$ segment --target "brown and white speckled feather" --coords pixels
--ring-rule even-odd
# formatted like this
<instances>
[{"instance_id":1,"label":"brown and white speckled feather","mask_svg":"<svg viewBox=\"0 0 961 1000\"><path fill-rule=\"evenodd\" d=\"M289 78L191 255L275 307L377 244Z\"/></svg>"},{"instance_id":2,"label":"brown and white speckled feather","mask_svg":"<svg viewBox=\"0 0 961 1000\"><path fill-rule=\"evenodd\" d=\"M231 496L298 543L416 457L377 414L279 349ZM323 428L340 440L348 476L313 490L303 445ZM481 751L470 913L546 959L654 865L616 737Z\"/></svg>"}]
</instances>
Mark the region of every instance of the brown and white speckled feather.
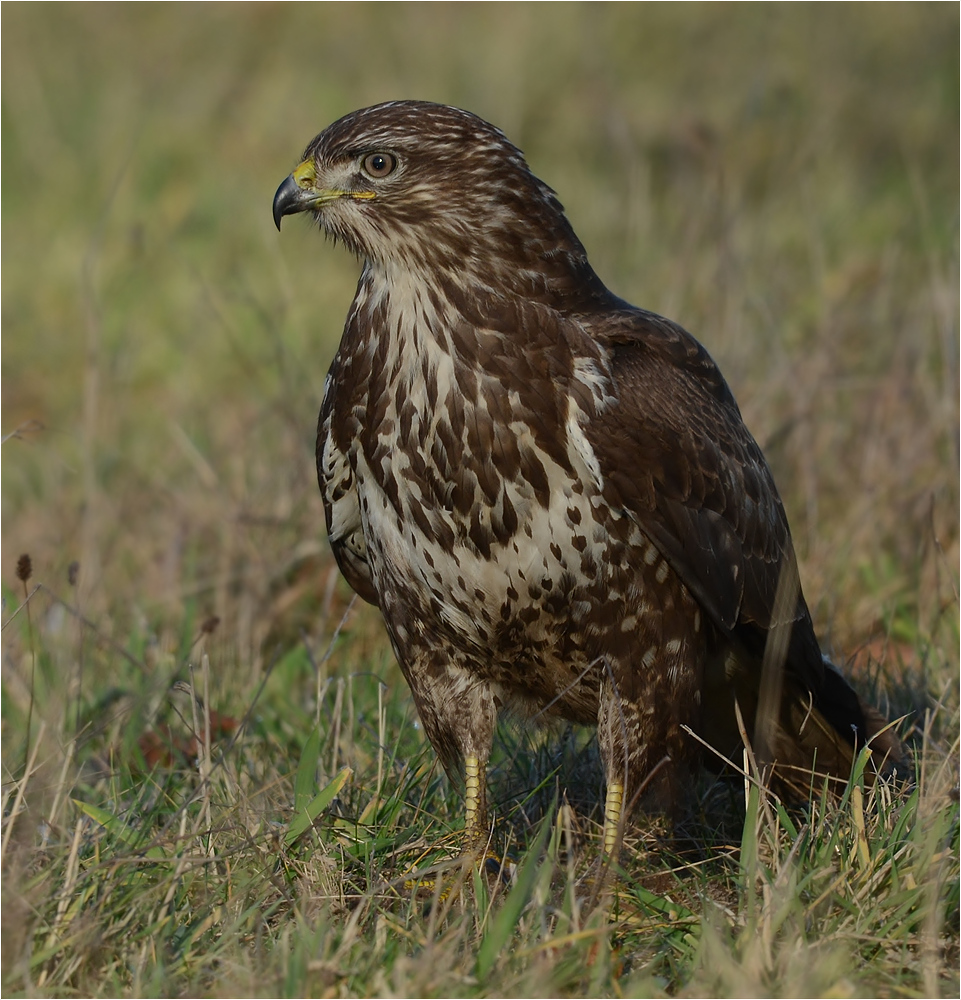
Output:
<instances>
[{"instance_id":1,"label":"brown and white speckled feather","mask_svg":"<svg viewBox=\"0 0 961 1000\"><path fill-rule=\"evenodd\" d=\"M275 217L311 209L323 230L365 260L357 291L326 387L317 440L318 471L332 548L352 588L380 608L428 736L453 776L466 756L486 762L498 713L509 705L596 725L608 779L619 775L629 798L664 755L671 759L652 789L658 805L674 808L681 767L697 755L685 725L724 741L734 732L734 696L754 720L766 637L773 626L790 626L775 750L779 763L847 774L853 746L875 735L853 691L822 659L799 584L786 621L775 621L775 597L782 566L795 573L787 520L770 471L719 371L702 346L679 326L615 298L595 274L553 191L531 174L521 154L497 129L467 112L422 102L394 102L350 114L319 134L275 199ZM897 740L881 737L878 749L900 759Z\"/></svg>"}]
</instances>

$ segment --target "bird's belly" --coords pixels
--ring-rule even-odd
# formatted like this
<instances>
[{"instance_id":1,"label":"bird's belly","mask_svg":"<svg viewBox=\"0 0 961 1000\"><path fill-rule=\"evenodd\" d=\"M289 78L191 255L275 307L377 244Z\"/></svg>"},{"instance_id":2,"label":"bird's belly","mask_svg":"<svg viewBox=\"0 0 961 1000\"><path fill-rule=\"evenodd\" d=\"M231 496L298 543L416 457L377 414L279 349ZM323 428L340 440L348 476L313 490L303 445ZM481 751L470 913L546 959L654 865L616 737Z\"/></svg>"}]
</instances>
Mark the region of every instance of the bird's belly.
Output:
<instances>
[{"instance_id":1,"label":"bird's belly","mask_svg":"<svg viewBox=\"0 0 961 1000\"><path fill-rule=\"evenodd\" d=\"M623 599L624 580L633 578L625 542L609 529L610 512L598 513L599 498L580 480L556 476L546 505L533 500L523 483L504 482L498 504L502 511L505 498L518 517L515 529L505 537L485 536L486 545L476 545L477 526L496 516L496 510L478 503L466 514L435 504L419 490L387 489L359 464L358 488L371 571L391 636L402 662L420 645L446 648L451 659L491 682L504 693L503 700L541 711L584 722L595 721L602 671L595 641L598 625ZM620 527L629 535L634 529L625 521Z\"/></svg>"}]
</instances>

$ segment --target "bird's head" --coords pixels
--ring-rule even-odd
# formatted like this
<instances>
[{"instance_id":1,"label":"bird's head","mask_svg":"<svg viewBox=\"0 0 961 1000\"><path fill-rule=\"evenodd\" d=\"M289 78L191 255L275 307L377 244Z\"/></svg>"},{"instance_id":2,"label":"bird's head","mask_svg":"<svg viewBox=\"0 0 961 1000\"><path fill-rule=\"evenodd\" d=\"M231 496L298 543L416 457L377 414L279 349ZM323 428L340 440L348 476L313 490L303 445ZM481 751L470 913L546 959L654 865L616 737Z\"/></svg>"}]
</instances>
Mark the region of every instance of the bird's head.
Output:
<instances>
[{"instance_id":1,"label":"bird's head","mask_svg":"<svg viewBox=\"0 0 961 1000\"><path fill-rule=\"evenodd\" d=\"M376 266L483 273L503 271L505 278L535 271L540 282L570 265L581 269L588 267L585 252L573 232L553 191L530 171L522 154L498 129L469 112L428 102L399 100L354 112L333 123L308 145L301 162L276 191L272 213L278 229L284 215L310 211L327 234Z\"/></svg>"}]
</instances>

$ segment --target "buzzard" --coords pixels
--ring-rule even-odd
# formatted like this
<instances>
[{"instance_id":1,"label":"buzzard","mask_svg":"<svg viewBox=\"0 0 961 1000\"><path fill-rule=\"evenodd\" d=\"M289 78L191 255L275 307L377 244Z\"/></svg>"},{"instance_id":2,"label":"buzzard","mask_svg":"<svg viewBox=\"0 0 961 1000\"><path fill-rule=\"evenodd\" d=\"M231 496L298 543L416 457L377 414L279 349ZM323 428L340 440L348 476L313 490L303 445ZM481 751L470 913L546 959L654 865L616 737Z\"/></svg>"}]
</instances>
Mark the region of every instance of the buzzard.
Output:
<instances>
[{"instance_id":1,"label":"buzzard","mask_svg":"<svg viewBox=\"0 0 961 1000\"><path fill-rule=\"evenodd\" d=\"M364 262L341 342L327 378L318 429L316 459L329 539L340 568L355 592L380 609L427 735L452 779L464 782L468 837L487 837L486 767L498 714L505 709L596 725L606 781L604 848L615 849L619 824L636 801L673 814L700 746L690 731L728 755L742 742L735 705L763 757L782 781L816 771L846 778L856 749L873 741L876 757L902 761L899 743L822 655L799 584L788 523L772 474L717 366L699 342L679 325L615 297L595 273L554 192L531 172L521 152L497 128L467 111L420 101L395 101L348 114L317 135L273 199L273 218L310 211L324 232Z\"/></svg>"}]
</instances>

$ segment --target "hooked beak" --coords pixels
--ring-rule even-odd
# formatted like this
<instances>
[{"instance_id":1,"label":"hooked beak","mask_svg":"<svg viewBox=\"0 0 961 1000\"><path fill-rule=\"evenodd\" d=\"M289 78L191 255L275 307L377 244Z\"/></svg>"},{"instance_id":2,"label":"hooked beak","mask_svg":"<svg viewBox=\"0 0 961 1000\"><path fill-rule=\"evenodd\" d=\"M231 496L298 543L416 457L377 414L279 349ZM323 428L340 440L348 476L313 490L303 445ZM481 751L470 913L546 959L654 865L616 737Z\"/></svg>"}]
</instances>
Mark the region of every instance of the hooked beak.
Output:
<instances>
[{"instance_id":1,"label":"hooked beak","mask_svg":"<svg viewBox=\"0 0 961 1000\"><path fill-rule=\"evenodd\" d=\"M280 230L283 216L304 211L309 208L309 195L297 183L292 173L282 183L278 188L275 194L272 207L273 219L278 230Z\"/></svg>"}]
</instances>

